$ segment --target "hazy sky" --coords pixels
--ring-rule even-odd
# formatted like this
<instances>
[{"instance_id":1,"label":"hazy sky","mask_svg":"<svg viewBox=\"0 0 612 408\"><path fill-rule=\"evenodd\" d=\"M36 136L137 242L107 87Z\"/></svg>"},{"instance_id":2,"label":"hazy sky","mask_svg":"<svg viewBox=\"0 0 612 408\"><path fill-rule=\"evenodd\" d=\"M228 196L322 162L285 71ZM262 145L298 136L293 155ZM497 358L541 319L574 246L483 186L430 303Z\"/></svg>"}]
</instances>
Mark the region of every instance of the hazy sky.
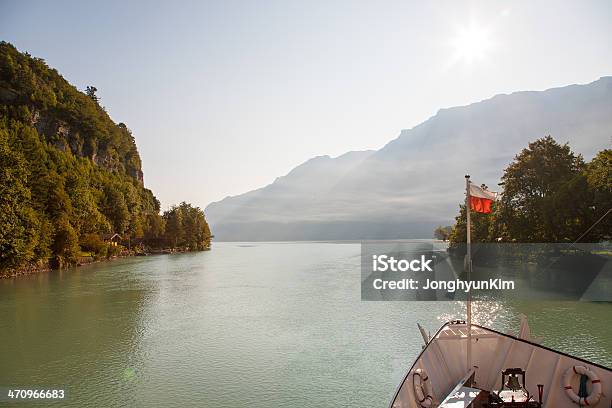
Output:
<instances>
[{"instance_id":1,"label":"hazy sky","mask_svg":"<svg viewBox=\"0 0 612 408\"><path fill-rule=\"evenodd\" d=\"M156 193L164 208L185 199L202 207L213 201L265 185L310 157L327 154L335 156L351 150L376 149L396 137L401 129L415 126L442 108L474 102L496 94L522 90L537 90L574 83L587 83L612 72L612 1L524 1L443 2L321 1L116 2L0 1L0 38L45 60L81 90L91 84L98 88L101 101L115 121L123 121L133 130L143 161L146 185Z\"/></svg>"}]
</instances>

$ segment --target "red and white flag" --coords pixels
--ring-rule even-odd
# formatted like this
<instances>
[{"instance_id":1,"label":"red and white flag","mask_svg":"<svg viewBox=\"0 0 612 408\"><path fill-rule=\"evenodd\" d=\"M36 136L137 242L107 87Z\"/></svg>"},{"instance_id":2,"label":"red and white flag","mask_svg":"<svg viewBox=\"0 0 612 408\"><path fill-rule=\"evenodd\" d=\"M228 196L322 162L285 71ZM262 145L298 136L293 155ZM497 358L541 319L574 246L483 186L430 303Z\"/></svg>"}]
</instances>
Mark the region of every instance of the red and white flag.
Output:
<instances>
[{"instance_id":1,"label":"red and white flag","mask_svg":"<svg viewBox=\"0 0 612 408\"><path fill-rule=\"evenodd\" d=\"M483 213L491 213L491 204L496 200L497 196L497 192L491 192L476 185L470 183L469 195L470 207L473 211Z\"/></svg>"}]
</instances>

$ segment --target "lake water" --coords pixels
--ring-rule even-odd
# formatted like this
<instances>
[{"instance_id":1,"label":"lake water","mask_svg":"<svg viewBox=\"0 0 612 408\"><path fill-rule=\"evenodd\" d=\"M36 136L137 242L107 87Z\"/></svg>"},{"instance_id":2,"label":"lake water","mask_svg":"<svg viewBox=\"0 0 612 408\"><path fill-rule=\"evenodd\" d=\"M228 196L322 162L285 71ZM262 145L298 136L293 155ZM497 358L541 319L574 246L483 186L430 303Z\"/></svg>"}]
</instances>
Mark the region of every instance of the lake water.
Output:
<instances>
[{"instance_id":1,"label":"lake water","mask_svg":"<svg viewBox=\"0 0 612 408\"><path fill-rule=\"evenodd\" d=\"M0 387L43 388L64 388L69 398L55 406L94 407L340 407L386 407L405 372L419 352L422 344L416 321L434 332L444 321L464 317L464 306L457 302L364 302L360 300L360 244L336 243L216 243L210 252L132 258L10 280L0 280ZM475 321L501 330L518 329L520 312L528 315L532 330L546 345L611 367L612 363L611 304L603 303L524 302L510 305L490 302L475 305Z\"/></svg>"}]
</instances>

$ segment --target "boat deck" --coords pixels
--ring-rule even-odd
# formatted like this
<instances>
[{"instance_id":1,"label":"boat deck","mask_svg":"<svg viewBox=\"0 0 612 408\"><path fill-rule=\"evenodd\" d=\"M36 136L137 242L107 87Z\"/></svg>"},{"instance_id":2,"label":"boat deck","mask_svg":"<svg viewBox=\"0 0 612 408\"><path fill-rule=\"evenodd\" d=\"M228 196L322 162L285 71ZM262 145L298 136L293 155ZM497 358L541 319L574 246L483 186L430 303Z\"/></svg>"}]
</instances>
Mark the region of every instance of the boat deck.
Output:
<instances>
[{"instance_id":1,"label":"boat deck","mask_svg":"<svg viewBox=\"0 0 612 408\"><path fill-rule=\"evenodd\" d=\"M543 385L542 406L554 408L574 408L576 405L566 394L563 382L564 375L575 366L583 366L589 369L600 379L603 393L597 406L608 407L612 405L612 370L608 368L548 348L531 341L529 330L521 328L521 338L472 324L471 332L472 346L472 367L468 368L467 356L468 334L468 326L463 322L452 322L443 326L429 341L401 383L391 404L391 408L419 408L420 405L415 398L413 376L417 369L421 370L431 382L431 391L435 407L442 407L444 403L450 407L477 407L488 401L488 393L500 391L502 385L501 372L508 369L519 369L525 372L525 389L535 400L539 400L538 385ZM572 388L578 391L580 377L577 375L572 377ZM479 396L470 401L470 393L475 393ZM458 388L465 387L469 388L462 391Z\"/></svg>"}]
</instances>

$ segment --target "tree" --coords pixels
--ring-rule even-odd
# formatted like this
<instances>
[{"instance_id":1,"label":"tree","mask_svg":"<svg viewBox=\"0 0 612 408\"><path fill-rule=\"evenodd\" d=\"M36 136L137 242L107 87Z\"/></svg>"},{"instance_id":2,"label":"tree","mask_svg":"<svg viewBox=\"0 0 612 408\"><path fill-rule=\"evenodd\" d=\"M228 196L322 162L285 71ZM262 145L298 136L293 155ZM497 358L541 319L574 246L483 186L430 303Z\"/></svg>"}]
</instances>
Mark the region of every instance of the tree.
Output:
<instances>
[{"instance_id":1,"label":"tree","mask_svg":"<svg viewBox=\"0 0 612 408\"><path fill-rule=\"evenodd\" d=\"M80 248L78 244L78 236L71 224L67 215L62 214L55 220L54 225L55 233L52 246L54 256L53 259L53 266L59 268L76 263L78 259Z\"/></svg>"},{"instance_id":2,"label":"tree","mask_svg":"<svg viewBox=\"0 0 612 408\"><path fill-rule=\"evenodd\" d=\"M147 214L145 220L146 224L145 231L145 238L150 239L156 239L162 237L165 229L165 225L164 220L158 213L152 212Z\"/></svg>"},{"instance_id":3,"label":"tree","mask_svg":"<svg viewBox=\"0 0 612 408\"><path fill-rule=\"evenodd\" d=\"M515 157L514 161L506 168L502 177L503 193L500 200L494 204L492 214L472 213L472 242L492 242L497 240L519 242L572 242L581 237L583 242L596 242L610 238L612 227L612 217L605 218L598 223L596 222L612 207L612 149L600 151L590 163L585 164L581 156L573 153L567 144L560 145L552 137L548 136L531 143ZM450 237L451 244L459 244L466 241L466 218L465 207L462 204Z\"/></svg>"},{"instance_id":4,"label":"tree","mask_svg":"<svg viewBox=\"0 0 612 408\"><path fill-rule=\"evenodd\" d=\"M446 241L448 240L450 235L452 231L452 226L445 226L447 227L438 226L434 231L434 237L439 240Z\"/></svg>"},{"instance_id":5,"label":"tree","mask_svg":"<svg viewBox=\"0 0 612 408\"><path fill-rule=\"evenodd\" d=\"M175 206L164 213L163 217L165 221L165 232L164 236L167 243L175 247L180 247L187 248L194 251L201 250L205 250L210 248L210 242L212 238L208 224L205 219L203 211L199 207L194 207L190 204L183 202L179 206Z\"/></svg>"},{"instance_id":6,"label":"tree","mask_svg":"<svg viewBox=\"0 0 612 408\"><path fill-rule=\"evenodd\" d=\"M80 241L80 245L83 250L88 251L96 255L106 255L107 243L97 234L93 233L89 233L81 237Z\"/></svg>"},{"instance_id":7,"label":"tree","mask_svg":"<svg viewBox=\"0 0 612 408\"><path fill-rule=\"evenodd\" d=\"M491 230L493 226L493 218L491 214L478 213L470 210L471 220L471 242L477 243L482 242L491 242ZM455 218L455 225L453 226L448 238L452 246L453 245L461 245L467 243L467 222L466 207L463 203L460 207L460 212Z\"/></svg>"},{"instance_id":8,"label":"tree","mask_svg":"<svg viewBox=\"0 0 612 408\"><path fill-rule=\"evenodd\" d=\"M128 229L130 221L130 213L124 197L120 190L120 186L116 184L110 184L105 186L104 191L102 212L110 221L114 232L122 234L124 232Z\"/></svg>"},{"instance_id":9,"label":"tree","mask_svg":"<svg viewBox=\"0 0 612 408\"><path fill-rule=\"evenodd\" d=\"M183 221L182 212L179 207L174 206L168 211L164 212L163 217L165 221L165 232L164 236L167 242L173 247L177 247L183 243Z\"/></svg>"},{"instance_id":10,"label":"tree","mask_svg":"<svg viewBox=\"0 0 612 408\"><path fill-rule=\"evenodd\" d=\"M99 104L99 99L96 93L98 91L96 87L92 86L87 86L85 92L88 97L92 99L95 103Z\"/></svg>"},{"instance_id":11,"label":"tree","mask_svg":"<svg viewBox=\"0 0 612 408\"><path fill-rule=\"evenodd\" d=\"M30 204L31 195L27 185L27 179L28 173L23 156L12 150L9 141L9 133L4 129L0 128L0 269L4 269L17 266L34 258L34 251L37 244L37 233L39 222L35 213Z\"/></svg>"},{"instance_id":12,"label":"tree","mask_svg":"<svg viewBox=\"0 0 612 408\"><path fill-rule=\"evenodd\" d=\"M576 232L584 227L584 218L580 217L588 206L588 200L578 199L567 200L568 193L575 194L586 186L579 178L585 167L582 157L573 153L567 144L560 145L550 135L530 143L528 147L516 156L514 160L505 170L501 180L504 187L504 191L495 213L495 233L505 240L513 240L521 242L560 242L576 238Z\"/></svg>"},{"instance_id":13,"label":"tree","mask_svg":"<svg viewBox=\"0 0 612 408\"><path fill-rule=\"evenodd\" d=\"M102 231L106 231L110 232L111 228L107 218L100 212L96 198L96 194L90 184L91 182L85 173L75 171L66 175L66 184L65 188L71 203L73 216L71 218L76 229L81 236L87 234Z\"/></svg>"},{"instance_id":14,"label":"tree","mask_svg":"<svg viewBox=\"0 0 612 408\"><path fill-rule=\"evenodd\" d=\"M607 149L599 152L588 165L585 172L585 176L589 191L592 195L592 204L589 208L591 210L591 225L596 222L612 208L612 149ZM585 242L594 242L602 240L610 240L612 237L612 214L608 214L605 218L594 227L584 239Z\"/></svg>"}]
</instances>

